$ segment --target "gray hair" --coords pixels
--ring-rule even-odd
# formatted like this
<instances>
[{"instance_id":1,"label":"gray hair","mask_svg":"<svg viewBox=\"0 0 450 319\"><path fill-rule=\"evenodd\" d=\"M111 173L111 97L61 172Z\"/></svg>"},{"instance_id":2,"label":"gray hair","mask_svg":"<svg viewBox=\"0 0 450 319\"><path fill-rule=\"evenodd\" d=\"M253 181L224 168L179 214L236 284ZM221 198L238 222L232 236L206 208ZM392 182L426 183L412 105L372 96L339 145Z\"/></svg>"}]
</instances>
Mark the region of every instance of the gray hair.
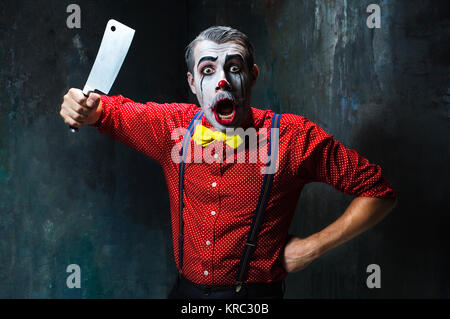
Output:
<instances>
[{"instance_id":1,"label":"gray hair","mask_svg":"<svg viewBox=\"0 0 450 319\"><path fill-rule=\"evenodd\" d=\"M204 40L209 40L214 42L218 44L229 42L235 42L243 46L245 50L245 54L244 58L250 70L252 69L254 62L254 47L245 34L237 30L230 27L224 26L213 26L203 31L186 47L185 54L185 58L188 70L192 75L195 61L193 55L194 48L197 42Z\"/></svg>"}]
</instances>

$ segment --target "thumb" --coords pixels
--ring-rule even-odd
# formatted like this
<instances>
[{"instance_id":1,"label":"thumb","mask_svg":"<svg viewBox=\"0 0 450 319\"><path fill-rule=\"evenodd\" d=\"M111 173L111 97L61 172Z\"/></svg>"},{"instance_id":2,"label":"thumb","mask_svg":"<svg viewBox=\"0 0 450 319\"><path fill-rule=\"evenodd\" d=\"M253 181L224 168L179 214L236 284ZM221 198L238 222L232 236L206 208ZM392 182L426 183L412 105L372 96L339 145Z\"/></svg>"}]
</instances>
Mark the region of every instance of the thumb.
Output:
<instances>
[{"instance_id":1,"label":"thumb","mask_svg":"<svg viewBox=\"0 0 450 319\"><path fill-rule=\"evenodd\" d=\"M96 108L100 102L100 95L96 93L90 93L86 102L86 105L90 108Z\"/></svg>"}]
</instances>

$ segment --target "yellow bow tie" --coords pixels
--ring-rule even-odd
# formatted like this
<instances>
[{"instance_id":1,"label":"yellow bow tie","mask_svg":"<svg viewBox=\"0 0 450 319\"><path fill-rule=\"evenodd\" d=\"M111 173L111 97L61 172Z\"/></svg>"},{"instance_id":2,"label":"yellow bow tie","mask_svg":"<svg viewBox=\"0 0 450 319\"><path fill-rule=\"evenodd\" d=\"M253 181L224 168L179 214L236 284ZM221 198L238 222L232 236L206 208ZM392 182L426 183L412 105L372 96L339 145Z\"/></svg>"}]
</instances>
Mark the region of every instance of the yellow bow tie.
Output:
<instances>
[{"instance_id":1,"label":"yellow bow tie","mask_svg":"<svg viewBox=\"0 0 450 319\"><path fill-rule=\"evenodd\" d=\"M238 135L231 135L231 136L219 131L213 131L204 126L200 124L196 126L195 131L192 138L196 143L205 146L211 143L215 140L221 141L225 141L227 145L233 148L237 148L242 142L242 138Z\"/></svg>"}]
</instances>

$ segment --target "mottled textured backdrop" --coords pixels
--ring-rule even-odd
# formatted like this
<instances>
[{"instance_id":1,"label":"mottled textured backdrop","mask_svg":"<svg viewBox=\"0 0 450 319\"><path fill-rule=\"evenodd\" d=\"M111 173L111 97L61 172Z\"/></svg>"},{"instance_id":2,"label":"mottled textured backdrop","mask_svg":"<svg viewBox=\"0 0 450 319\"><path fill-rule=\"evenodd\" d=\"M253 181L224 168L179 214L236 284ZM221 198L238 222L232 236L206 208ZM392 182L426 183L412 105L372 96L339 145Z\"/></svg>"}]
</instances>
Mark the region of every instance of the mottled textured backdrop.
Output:
<instances>
[{"instance_id":1,"label":"mottled textured backdrop","mask_svg":"<svg viewBox=\"0 0 450 319\"><path fill-rule=\"evenodd\" d=\"M328 253L302 271L288 276L286 298L367 298L450 297L448 228L449 224L448 186L449 140L449 27L448 10L444 1L318 1L295 0L187 1L164 0L157 3L136 1L75 1L81 8L81 29L66 28L66 7L73 1L5 1L0 2L0 193L0 298L165 298L174 280L175 272L169 218L169 200L162 171L156 162L90 128L84 128L76 135L70 134L58 114L63 95L71 87L82 88L95 58L107 20L114 18L136 29L134 42L110 94L121 94L137 101L194 102L186 84L183 48L198 32L213 24L230 25L248 34L256 49L256 62L260 67L260 77L253 93L253 106L302 115L317 123L343 143L383 167L384 173L399 192L399 205L383 222L361 236ZM322 184L309 184L301 196L291 232L299 236L307 236L322 229L342 213L352 198ZM67 289L65 267L73 263L81 266L81 289ZM367 289L366 266L373 263L381 266L381 289ZM381 29L368 29L366 8L371 2L381 6Z\"/></svg>"}]
</instances>

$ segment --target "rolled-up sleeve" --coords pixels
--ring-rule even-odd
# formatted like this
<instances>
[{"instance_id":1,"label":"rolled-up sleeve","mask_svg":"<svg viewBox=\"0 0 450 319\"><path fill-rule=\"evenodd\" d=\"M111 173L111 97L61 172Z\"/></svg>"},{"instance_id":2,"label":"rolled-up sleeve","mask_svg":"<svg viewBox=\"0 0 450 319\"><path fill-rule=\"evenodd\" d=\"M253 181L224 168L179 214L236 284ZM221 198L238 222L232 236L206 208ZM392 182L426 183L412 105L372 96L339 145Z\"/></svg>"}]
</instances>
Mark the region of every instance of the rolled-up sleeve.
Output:
<instances>
[{"instance_id":1,"label":"rolled-up sleeve","mask_svg":"<svg viewBox=\"0 0 450 319\"><path fill-rule=\"evenodd\" d=\"M397 196L397 192L383 175L382 170L380 166L359 155L355 150L347 148L319 126L305 118L301 118L298 125L297 144L298 153L297 156L301 161L298 168L298 173L304 175L309 182L322 182L330 185L344 193L351 195L362 197L393 198Z\"/></svg>"},{"instance_id":2,"label":"rolled-up sleeve","mask_svg":"<svg viewBox=\"0 0 450 319\"><path fill-rule=\"evenodd\" d=\"M382 174L381 166L371 163L365 158L361 156L354 150L347 148L331 136L320 144L320 148L316 150L315 156L317 165L316 170L316 175L317 181L326 183L334 187L347 194L363 197L391 198L397 196L394 189Z\"/></svg>"}]
</instances>

